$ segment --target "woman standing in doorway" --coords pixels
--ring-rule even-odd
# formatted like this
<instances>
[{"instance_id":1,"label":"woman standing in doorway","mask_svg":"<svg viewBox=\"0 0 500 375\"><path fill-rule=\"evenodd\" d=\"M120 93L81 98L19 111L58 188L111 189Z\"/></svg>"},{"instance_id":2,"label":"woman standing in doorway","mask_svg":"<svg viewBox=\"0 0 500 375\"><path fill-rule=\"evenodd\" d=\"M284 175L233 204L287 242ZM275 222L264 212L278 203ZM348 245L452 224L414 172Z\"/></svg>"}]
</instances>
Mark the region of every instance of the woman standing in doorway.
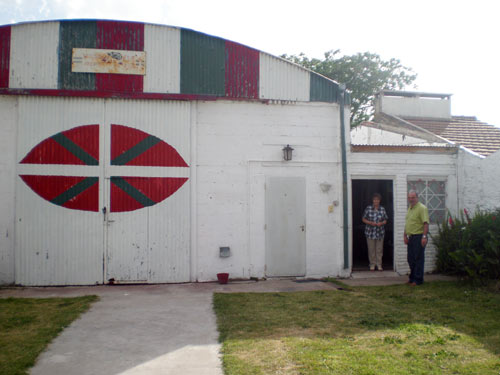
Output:
<instances>
[{"instance_id":1,"label":"woman standing in doorway","mask_svg":"<svg viewBox=\"0 0 500 375\"><path fill-rule=\"evenodd\" d=\"M383 270L382 265L383 247L385 232L385 226L387 223L388 217L384 208L380 205L381 201L381 195L378 193L374 193L372 197L372 205L367 206L363 214L362 220L365 225L365 235L367 239L369 262L370 271L374 271L376 266L379 271Z\"/></svg>"}]
</instances>

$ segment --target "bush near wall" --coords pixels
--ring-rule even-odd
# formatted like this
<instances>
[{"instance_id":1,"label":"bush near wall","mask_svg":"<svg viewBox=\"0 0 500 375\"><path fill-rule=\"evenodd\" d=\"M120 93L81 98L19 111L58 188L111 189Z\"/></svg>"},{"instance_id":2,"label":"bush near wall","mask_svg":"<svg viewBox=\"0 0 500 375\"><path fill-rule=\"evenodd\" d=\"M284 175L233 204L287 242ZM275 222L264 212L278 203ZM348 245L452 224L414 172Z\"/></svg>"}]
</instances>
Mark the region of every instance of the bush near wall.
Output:
<instances>
[{"instance_id":1,"label":"bush near wall","mask_svg":"<svg viewBox=\"0 0 500 375\"><path fill-rule=\"evenodd\" d=\"M439 227L438 234L432 237L437 249L437 268L439 272L453 274L467 277L475 281L500 280L500 209L493 211L485 211L477 210L472 218L465 208L459 217L453 218L450 214Z\"/></svg>"}]
</instances>

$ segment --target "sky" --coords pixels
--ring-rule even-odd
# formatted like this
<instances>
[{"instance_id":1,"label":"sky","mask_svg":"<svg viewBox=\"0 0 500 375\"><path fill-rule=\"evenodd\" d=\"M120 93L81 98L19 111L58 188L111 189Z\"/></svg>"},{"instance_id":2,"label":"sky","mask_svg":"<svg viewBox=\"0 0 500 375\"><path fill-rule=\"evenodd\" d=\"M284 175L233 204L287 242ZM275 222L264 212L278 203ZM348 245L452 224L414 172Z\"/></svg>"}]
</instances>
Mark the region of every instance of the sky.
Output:
<instances>
[{"instance_id":1,"label":"sky","mask_svg":"<svg viewBox=\"0 0 500 375\"><path fill-rule=\"evenodd\" d=\"M0 25L31 21L69 19L109 19L135 21L183 27L231 40L274 55L303 53L310 58L323 58L326 51L340 49L341 53L348 55L367 51L378 54L384 59L396 58L419 75L414 85L406 90L451 94L452 115L476 116L480 120L500 127L500 112L497 107L500 78L498 74L500 53L500 26L497 1L485 0L466 1L460 0L310 0L306 1L286 0L134 0L0 0Z\"/></svg>"}]
</instances>

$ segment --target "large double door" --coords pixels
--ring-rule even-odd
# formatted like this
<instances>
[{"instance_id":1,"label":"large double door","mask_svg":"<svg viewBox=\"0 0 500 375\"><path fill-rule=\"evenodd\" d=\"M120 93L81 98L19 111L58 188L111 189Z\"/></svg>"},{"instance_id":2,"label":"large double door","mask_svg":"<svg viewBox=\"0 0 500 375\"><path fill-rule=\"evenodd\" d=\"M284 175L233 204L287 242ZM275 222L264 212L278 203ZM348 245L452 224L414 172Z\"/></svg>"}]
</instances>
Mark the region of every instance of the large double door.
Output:
<instances>
[{"instance_id":1,"label":"large double door","mask_svg":"<svg viewBox=\"0 0 500 375\"><path fill-rule=\"evenodd\" d=\"M21 98L19 102L18 132L18 170L16 206L16 282L28 285L60 285L117 282L172 282L189 281L190 258L189 199L190 112L188 103L87 99Z\"/></svg>"}]
</instances>

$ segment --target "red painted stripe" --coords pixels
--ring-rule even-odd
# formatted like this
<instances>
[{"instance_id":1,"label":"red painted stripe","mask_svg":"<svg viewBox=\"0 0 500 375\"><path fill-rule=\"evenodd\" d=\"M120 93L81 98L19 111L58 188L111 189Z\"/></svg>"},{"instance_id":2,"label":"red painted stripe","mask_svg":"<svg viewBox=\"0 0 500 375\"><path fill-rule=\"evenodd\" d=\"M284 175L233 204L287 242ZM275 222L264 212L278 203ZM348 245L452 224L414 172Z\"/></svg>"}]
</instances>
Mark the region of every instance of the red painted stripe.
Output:
<instances>
[{"instance_id":1,"label":"red painted stripe","mask_svg":"<svg viewBox=\"0 0 500 375\"><path fill-rule=\"evenodd\" d=\"M81 210L97 212L99 211L99 183L96 183L75 197L66 202L62 206L70 209L74 209Z\"/></svg>"},{"instance_id":2,"label":"red painted stripe","mask_svg":"<svg viewBox=\"0 0 500 375\"><path fill-rule=\"evenodd\" d=\"M145 138L149 136L147 133L140 131L136 129L120 125L112 124L111 127L111 160L113 160L118 156L124 153L137 144Z\"/></svg>"},{"instance_id":3,"label":"red painted stripe","mask_svg":"<svg viewBox=\"0 0 500 375\"><path fill-rule=\"evenodd\" d=\"M49 137L38 144L22 159L20 163L27 164L53 164L76 165L85 165L85 163L53 139ZM96 159L99 160L99 125L83 125L61 133L68 138Z\"/></svg>"},{"instance_id":4,"label":"red painted stripe","mask_svg":"<svg viewBox=\"0 0 500 375\"><path fill-rule=\"evenodd\" d=\"M189 178L158 177L124 177L122 178L152 200L158 203L170 196L178 190Z\"/></svg>"},{"instance_id":5,"label":"red painted stripe","mask_svg":"<svg viewBox=\"0 0 500 375\"><path fill-rule=\"evenodd\" d=\"M96 48L101 49L111 49L137 51L144 51L144 24L140 23L111 21L97 21L97 39ZM102 91L100 90L115 92L143 92L143 76L136 75L114 74L99 74L96 74L96 91Z\"/></svg>"},{"instance_id":6,"label":"red painted stripe","mask_svg":"<svg viewBox=\"0 0 500 375\"><path fill-rule=\"evenodd\" d=\"M87 177L63 176L52 176L30 175L20 175L24 182L37 194L41 197L49 201L49 202L58 196L85 179ZM64 203L63 206L68 208L89 211L98 211L98 197L99 199L98 183L96 183L70 200Z\"/></svg>"},{"instance_id":7,"label":"red painted stripe","mask_svg":"<svg viewBox=\"0 0 500 375\"><path fill-rule=\"evenodd\" d=\"M144 206L125 192L117 186L111 182L111 187L110 192L111 196L110 203L110 212L122 212L133 211L144 207Z\"/></svg>"},{"instance_id":8,"label":"red painted stripe","mask_svg":"<svg viewBox=\"0 0 500 375\"><path fill-rule=\"evenodd\" d=\"M97 124L95 125L86 125L73 128L62 133L69 139L92 156L97 160L99 160L99 125Z\"/></svg>"},{"instance_id":9,"label":"red painted stripe","mask_svg":"<svg viewBox=\"0 0 500 375\"><path fill-rule=\"evenodd\" d=\"M257 99L259 94L259 61L260 55L258 51L230 41L225 41L226 54L225 67L225 92L227 97L236 98L248 98Z\"/></svg>"},{"instance_id":10,"label":"red painted stripe","mask_svg":"<svg viewBox=\"0 0 500 375\"><path fill-rule=\"evenodd\" d=\"M48 164L81 165L86 165L83 161L79 159L50 137L41 142L32 149L31 148L30 152L19 162L23 164Z\"/></svg>"},{"instance_id":11,"label":"red painted stripe","mask_svg":"<svg viewBox=\"0 0 500 375\"><path fill-rule=\"evenodd\" d=\"M184 94L161 93L127 92L98 91L88 90L69 90L47 89L14 89L0 88L0 95L16 95L37 96L60 97L81 97L104 98L134 99L155 100L197 101L210 101L223 100L246 101L257 101L265 104L270 102L270 99L259 99L241 98L221 97L210 95Z\"/></svg>"},{"instance_id":12,"label":"red painted stripe","mask_svg":"<svg viewBox=\"0 0 500 375\"><path fill-rule=\"evenodd\" d=\"M10 50L11 30L11 26L4 26L0 28L0 88L9 88L9 79L10 57Z\"/></svg>"},{"instance_id":13,"label":"red painted stripe","mask_svg":"<svg viewBox=\"0 0 500 375\"><path fill-rule=\"evenodd\" d=\"M159 203L173 194L189 179L187 178L180 178L128 177L121 177L127 182L149 198L157 203ZM111 200L110 204L111 212L122 212L131 211L143 208L143 206L133 198L121 189L115 185L111 183Z\"/></svg>"},{"instance_id":14,"label":"red painted stripe","mask_svg":"<svg viewBox=\"0 0 500 375\"><path fill-rule=\"evenodd\" d=\"M127 165L146 166L181 167L189 167L175 148L163 141L161 141L156 144L125 164ZM126 152L150 135L140 130L125 126L112 124L111 135L111 160L113 160L118 156Z\"/></svg>"}]
</instances>

